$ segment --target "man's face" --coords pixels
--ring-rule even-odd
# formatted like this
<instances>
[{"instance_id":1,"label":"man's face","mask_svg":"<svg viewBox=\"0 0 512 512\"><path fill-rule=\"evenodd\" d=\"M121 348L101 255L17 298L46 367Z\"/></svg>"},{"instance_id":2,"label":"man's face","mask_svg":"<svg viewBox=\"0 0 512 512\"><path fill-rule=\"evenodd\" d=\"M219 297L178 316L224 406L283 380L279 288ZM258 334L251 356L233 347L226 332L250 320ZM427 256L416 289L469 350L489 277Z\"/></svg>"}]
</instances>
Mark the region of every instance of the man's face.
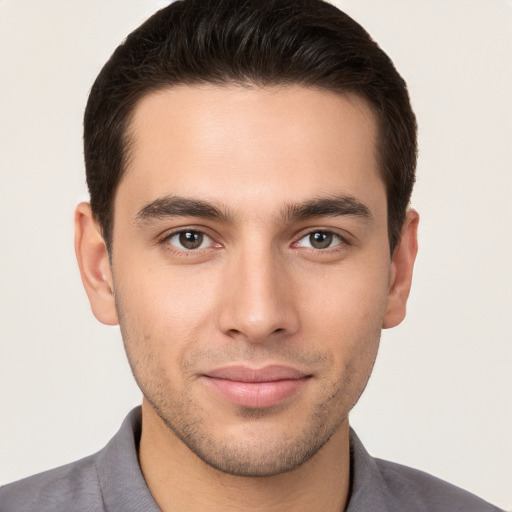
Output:
<instances>
[{"instance_id":1,"label":"man's face","mask_svg":"<svg viewBox=\"0 0 512 512\"><path fill-rule=\"evenodd\" d=\"M146 399L173 434L210 465L232 474L269 475L295 468L319 450L331 438L347 427L347 415L363 390L372 369L387 308L390 274L385 188L378 170L376 154L376 126L373 114L362 99L302 87L264 88L180 86L147 96L137 106L131 127L133 145L127 169L115 197L112 272L118 315L130 364Z\"/></svg>"}]
</instances>

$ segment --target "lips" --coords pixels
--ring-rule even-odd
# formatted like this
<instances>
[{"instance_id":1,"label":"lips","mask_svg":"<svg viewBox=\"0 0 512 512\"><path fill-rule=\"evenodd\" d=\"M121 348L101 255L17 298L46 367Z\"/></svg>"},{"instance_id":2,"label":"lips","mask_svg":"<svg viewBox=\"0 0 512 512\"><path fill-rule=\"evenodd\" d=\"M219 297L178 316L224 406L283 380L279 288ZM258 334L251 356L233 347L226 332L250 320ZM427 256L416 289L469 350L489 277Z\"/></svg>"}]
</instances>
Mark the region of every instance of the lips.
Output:
<instances>
[{"instance_id":1,"label":"lips","mask_svg":"<svg viewBox=\"0 0 512 512\"><path fill-rule=\"evenodd\" d=\"M294 368L285 366L272 365L257 369L243 366L233 366L215 369L207 372L203 377L206 383L217 393L235 405L251 408L267 408L278 404L299 392L311 376L304 373Z\"/></svg>"}]
</instances>

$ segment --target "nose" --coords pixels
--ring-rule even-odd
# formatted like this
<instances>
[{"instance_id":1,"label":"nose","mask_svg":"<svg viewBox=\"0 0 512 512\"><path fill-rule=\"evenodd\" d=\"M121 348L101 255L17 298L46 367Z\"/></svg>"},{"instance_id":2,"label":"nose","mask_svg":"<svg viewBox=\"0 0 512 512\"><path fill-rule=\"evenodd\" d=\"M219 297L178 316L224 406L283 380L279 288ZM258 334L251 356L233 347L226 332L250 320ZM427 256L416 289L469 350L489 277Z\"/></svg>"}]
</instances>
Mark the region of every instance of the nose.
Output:
<instances>
[{"instance_id":1,"label":"nose","mask_svg":"<svg viewBox=\"0 0 512 512\"><path fill-rule=\"evenodd\" d=\"M233 338L242 339L254 343L261 343L277 337L286 337L298 332L300 325L300 320L293 290L293 277L290 271L277 255L270 251L261 250L256 253L247 251L232 257L227 264L229 268L224 275L219 318L219 327L223 333Z\"/></svg>"}]
</instances>

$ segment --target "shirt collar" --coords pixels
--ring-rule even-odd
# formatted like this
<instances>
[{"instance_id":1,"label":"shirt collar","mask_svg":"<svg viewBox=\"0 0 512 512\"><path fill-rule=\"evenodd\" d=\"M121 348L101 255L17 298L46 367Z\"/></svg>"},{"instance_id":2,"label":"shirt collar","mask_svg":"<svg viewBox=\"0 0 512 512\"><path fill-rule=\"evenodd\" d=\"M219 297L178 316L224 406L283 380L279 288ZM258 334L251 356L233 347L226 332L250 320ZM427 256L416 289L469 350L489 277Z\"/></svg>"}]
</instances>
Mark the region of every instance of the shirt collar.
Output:
<instances>
[{"instance_id":1,"label":"shirt collar","mask_svg":"<svg viewBox=\"0 0 512 512\"><path fill-rule=\"evenodd\" d=\"M101 491L106 512L113 512L121 510L125 512L160 512L148 488L141 471L137 454L141 431L141 408L137 407L129 413L118 432L106 446L96 457L96 464ZM386 487L376 462L368 453L353 430L350 429L350 495L346 512L385 512L389 509L386 504Z\"/></svg>"},{"instance_id":2,"label":"shirt collar","mask_svg":"<svg viewBox=\"0 0 512 512\"><path fill-rule=\"evenodd\" d=\"M387 497L388 492L387 487L375 460L366 450L354 431L350 429L350 487L349 501L345 512L387 512L389 501Z\"/></svg>"},{"instance_id":3,"label":"shirt collar","mask_svg":"<svg viewBox=\"0 0 512 512\"><path fill-rule=\"evenodd\" d=\"M122 510L124 512L160 512L159 508L155 502L148 488L141 471L138 459L138 447L141 431L141 408L137 407L130 412L122 424L120 429L103 450L98 453L96 464L102 497L106 512L114 512Z\"/></svg>"}]
</instances>

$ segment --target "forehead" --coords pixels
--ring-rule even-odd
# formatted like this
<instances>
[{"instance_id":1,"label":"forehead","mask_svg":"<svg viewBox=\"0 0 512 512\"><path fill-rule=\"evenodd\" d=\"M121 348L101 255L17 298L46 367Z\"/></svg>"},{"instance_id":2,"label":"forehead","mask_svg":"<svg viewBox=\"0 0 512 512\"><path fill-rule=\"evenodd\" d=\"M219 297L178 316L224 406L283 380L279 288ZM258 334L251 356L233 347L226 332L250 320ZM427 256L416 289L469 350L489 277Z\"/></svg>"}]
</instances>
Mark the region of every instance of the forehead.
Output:
<instances>
[{"instance_id":1,"label":"forehead","mask_svg":"<svg viewBox=\"0 0 512 512\"><path fill-rule=\"evenodd\" d=\"M234 209L257 205L258 209L277 207L279 202L307 200L313 196L326 195L334 193L355 196L371 204L385 194L377 163L376 146L377 129L374 114L365 101L352 94L339 94L300 86L258 87L200 85L171 87L146 96L136 106L129 130L131 142L127 168L118 190L118 196L128 195L135 208L166 194L190 195L231 205Z\"/></svg>"}]
</instances>

